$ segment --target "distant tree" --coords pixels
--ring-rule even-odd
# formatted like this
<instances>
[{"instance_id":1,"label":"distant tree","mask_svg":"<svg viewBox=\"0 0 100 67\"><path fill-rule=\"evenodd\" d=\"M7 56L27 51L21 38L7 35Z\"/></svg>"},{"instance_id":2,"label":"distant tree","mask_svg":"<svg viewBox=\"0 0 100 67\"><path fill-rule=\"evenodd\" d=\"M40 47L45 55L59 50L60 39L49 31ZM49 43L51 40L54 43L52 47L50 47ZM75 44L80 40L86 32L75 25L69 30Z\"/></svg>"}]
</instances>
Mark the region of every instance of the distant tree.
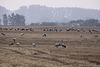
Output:
<instances>
[{"instance_id":1,"label":"distant tree","mask_svg":"<svg viewBox=\"0 0 100 67\"><path fill-rule=\"evenodd\" d=\"M15 25L15 17L14 13L11 13L11 15L8 15L9 23L11 25Z\"/></svg>"},{"instance_id":2,"label":"distant tree","mask_svg":"<svg viewBox=\"0 0 100 67\"><path fill-rule=\"evenodd\" d=\"M100 24L98 20L96 19L90 19L86 20L72 20L69 22L69 26L81 26L94 27L100 27Z\"/></svg>"},{"instance_id":3,"label":"distant tree","mask_svg":"<svg viewBox=\"0 0 100 67\"><path fill-rule=\"evenodd\" d=\"M42 24L40 25L45 26L56 26L58 25L54 22L42 22Z\"/></svg>"},{"instance_id":4,"label":"distant tree","mask_svg":"<svg viewBox=\"0 0 100 67\"><path fill-rule=\"evenodd\" d=\"M11 17L12 16L8 15L8 24L11 25Z\"/></svg>"},{"instance_id":5,"label":"distant tree","mask_svg":"<svg viewBox=\"0 0 100 67\"><path fill-rule=\"evenodd\" d=\"M100 25L99 21L95 19L87 19L89 20L85 20L84 23L81 24L81 26L85 26L94 27L99 27Z\"/></svg>"},{"instance_id":6,"label":"distant tree","mask_svg":"<svg viewBox=\"0 0 100 67\"><path fill-rule=\"evenodd\" d=\"M11 15L8 15L9 19L11 25L25 25L25 17L22 15L16 14L16 16L13 12Z\"/></svg>"},{"instance_id":7,"label":"distant tree","mask_svg":"<svg viewBox=\"0 0 100 67\"><path fill-rule=\"evenodd\" d=\"M3 14L3 21L4 25L8 25L8 21L7 14Z\"/></svg>"},{"instance_id":8,"label":"distant tree","mask_svg":"<svg viewBox=\"0 0 100 67\"><path fill-rule=\"evenodd\" d=\"M0 26L1 24L1 18L0 20Z\"/></svg>"},{"instance_id":9,"label":"distant tree","mask_svg":"<svg viewBox=\"0 0 100 67\"><path fill-rule=\"evenodd\" d=\"M15 25L25 25L25 17L22 15L16 14L15 19Z\"/></svg>"},{"instance_id":10,"label":"distant tree","mask_svg":"<svg viewBox=\"0 0 100 67\"><path fill-rule=\"evenodd\" d=\"M70 26L78 26L79 22L76 21L76 20L72 20L69 22Z\"/></svg>"},{"instance_id":11,"label":"distant tree","mask_svg":"<svg viewBox=\"0 0 100 67\"><path fill-rule=\"evenodd\" d=\"M67 23L61 23L62 26L67 26Z\"/></svg>"},{"instance_id":12,"label":"distant tree","mask_svg":"<svg viewBox=\"0 0 100 67\"><path fill-rule=\"evenodd\" d=\"M40 26L40 23L32 23L29 25L34 26Z\"/></svg>"},{"instance_id":13,"label":"distant tree","mask_svg":"<svg viewBox=\"0 0 100 67\"><path fill-rule=\"evenodd\" d=\"M90 20L86 20L85 23L88 23L88 26L92 27L96 27L97 26L99 21L95 19L88 19Z\"/></svg>"},{"instance_id":14,"label":"distant tree","mask_svg":"<svg viewBox=\"0 0 100 67\"><path fill-rule=\"evenodd\" d=\"M80 20L82 19L78 20L77 19L77 23L81 23L80 24L84 22L84 20Z\"/></svg>"}]
</instances>

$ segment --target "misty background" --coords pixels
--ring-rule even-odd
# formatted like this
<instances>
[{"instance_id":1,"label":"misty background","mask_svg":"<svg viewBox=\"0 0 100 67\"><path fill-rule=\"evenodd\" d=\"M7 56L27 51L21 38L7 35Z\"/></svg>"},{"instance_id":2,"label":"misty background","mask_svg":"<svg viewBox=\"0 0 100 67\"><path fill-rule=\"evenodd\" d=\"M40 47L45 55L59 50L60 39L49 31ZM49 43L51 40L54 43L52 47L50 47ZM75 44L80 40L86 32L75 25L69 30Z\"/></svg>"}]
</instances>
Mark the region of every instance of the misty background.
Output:
<instances>
[{"instance_id":1,"label":"misty background","mask_svg":"<svg viewBox=\"0 0 100 67\"><path fill-rule=\"evenodd\" d=\"M57 7L53 8L55 7L51 7L36 5L29 5L31 6L26 7L28 6L22 6L17 10L12 11L8 10L4 7L0 6L0 25L4 25L3 20L4 19L3 16L5 13L7 16L7 17L13 13L16 14L13 16L19 16L17 15L21 16L24 16L25 20L24 20L25 22L26 23L21 25L29 25L44 26L87 26L100 27L100 10L92 9L79 8L73 7ZM10 23L9 19L7 22ZM5 24L8 25L12 25L10 24Z\"/></svg>"}]
</instances>

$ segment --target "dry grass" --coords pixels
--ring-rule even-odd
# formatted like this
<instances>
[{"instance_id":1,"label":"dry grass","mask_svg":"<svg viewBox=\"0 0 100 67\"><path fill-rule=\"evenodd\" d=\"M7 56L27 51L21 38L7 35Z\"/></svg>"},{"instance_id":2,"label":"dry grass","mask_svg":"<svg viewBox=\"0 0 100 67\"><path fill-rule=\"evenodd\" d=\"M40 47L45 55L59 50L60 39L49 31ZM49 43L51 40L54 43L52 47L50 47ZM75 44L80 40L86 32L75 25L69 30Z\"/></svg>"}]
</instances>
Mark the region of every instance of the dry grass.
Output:
<instances>
[{"instance_id":1,"label":"dry grass","mask_svg":"<svg viewBox=\"0 0 100 67\"><path fill-rule=\"evenodd\" d=\"M36 26L32 28L34 28L34 32L27 31L23 31L24 34L25 32L25 36L21 37L20 34L21 33L23 32L18 31L0 31L1 32L3 32L7 35L5 36L0 35L0 67L100 67L100 33L91 33L93 34L86 32L67 32L65 31L67 27L49 27L51 28L55 28L62 29L64 30L61 32L44 32L41 30L48 27L44 26L46 27L40 26L41 27ZM60 47L58 48L54 47L54 44L60 42L62 39L63 41L67 47L68 48L64 48ZM12 46L8 46L9 43L14 41L12 39L15 37L17 39L16 41L21 43L20 46L16 46L14 42L14 45ZM10 27L19 28L17 27L24 28L28 28L31 26L0 26L1 27L12 28ZM94 38L93 36L94 34L98 34L99 36L98 38ZM32 42L36 43L37 45L36 47L32 47ZM42 34L45 33L47 33L47 37L42 37ZM84 37L82 38L80 38L80 34L84 34ZM85 27L83 28L88 29L94 29L94 28ZM100 28L95 28L95 29L99 29L100 31Z\"/></svg>"}]
</instances>

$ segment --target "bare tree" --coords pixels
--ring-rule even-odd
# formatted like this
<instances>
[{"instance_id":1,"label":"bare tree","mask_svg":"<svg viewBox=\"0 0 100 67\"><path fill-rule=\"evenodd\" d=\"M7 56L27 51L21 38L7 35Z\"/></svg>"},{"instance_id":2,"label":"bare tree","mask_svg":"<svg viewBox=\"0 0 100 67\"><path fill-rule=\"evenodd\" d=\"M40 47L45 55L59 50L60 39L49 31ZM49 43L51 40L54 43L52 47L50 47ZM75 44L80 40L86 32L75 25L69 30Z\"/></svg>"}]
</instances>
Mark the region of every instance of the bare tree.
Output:
<instances>
[{"instance_id":1,"label":"bare tree","mask_svg":"<svg viewBox=\"0 0 100 67\"><path fill-rule=\"evenodd\" d=\"M3 17L3 21L4 25L8 25L8 21L7 14L4 14Z\"/></svg>"}]
</instances>

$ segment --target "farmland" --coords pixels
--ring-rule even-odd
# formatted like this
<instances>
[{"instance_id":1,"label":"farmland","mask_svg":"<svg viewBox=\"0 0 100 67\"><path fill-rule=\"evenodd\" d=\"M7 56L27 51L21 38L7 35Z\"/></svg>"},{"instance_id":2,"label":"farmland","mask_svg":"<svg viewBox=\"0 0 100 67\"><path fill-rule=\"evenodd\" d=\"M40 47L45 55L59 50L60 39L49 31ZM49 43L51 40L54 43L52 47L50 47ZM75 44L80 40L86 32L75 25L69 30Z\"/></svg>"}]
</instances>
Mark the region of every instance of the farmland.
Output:
<instances>
[{"instance_id":1,"label":"farmland","mask_svg":"<svg viewBox=\"0 0 100 67\"><path fill-rule=\"evenodd\" d=\"M77 29L84 28L85 30L85 32L79 31L81 32L73 31L66 31L67 28L71 28L72 27L56 26L0 26L0 27L5 28L15 28L12 30L0 30L0 33L5 33L6 35L4 36L0 34L0 67L100 67L100 32L94 32L92 33L88 32L88 29L96 29L100 30L100 28L98 27L73 27ZM34 28L34 32L30 31L15 31L14 29L19 28L30 28L30 27ZM61 47L61 46L57 48L55 46L56 43L60 43L62 39L63 41L63 42L66 46L66 48ZM13 38L16 38L16 42L19 42L20 44L18 47L14 42L14 45L10 46L9 47L9 43L13 42ZM44 28L56 28L58 29L57 33L56 31L43 31ZM31 43L36 43L36 47L33 47ZM45 37L43 37L42 34L45 33L48 35ZM26 34L24 36L20 36L21 32L22 33ZM80 39L80 34L83 34L83 37L81 38ZM97 36L99 37L94 37L95 34L99 35ZM62 31L58 31L61 29L62 29Z\"/></svg>"}]
</instances>

